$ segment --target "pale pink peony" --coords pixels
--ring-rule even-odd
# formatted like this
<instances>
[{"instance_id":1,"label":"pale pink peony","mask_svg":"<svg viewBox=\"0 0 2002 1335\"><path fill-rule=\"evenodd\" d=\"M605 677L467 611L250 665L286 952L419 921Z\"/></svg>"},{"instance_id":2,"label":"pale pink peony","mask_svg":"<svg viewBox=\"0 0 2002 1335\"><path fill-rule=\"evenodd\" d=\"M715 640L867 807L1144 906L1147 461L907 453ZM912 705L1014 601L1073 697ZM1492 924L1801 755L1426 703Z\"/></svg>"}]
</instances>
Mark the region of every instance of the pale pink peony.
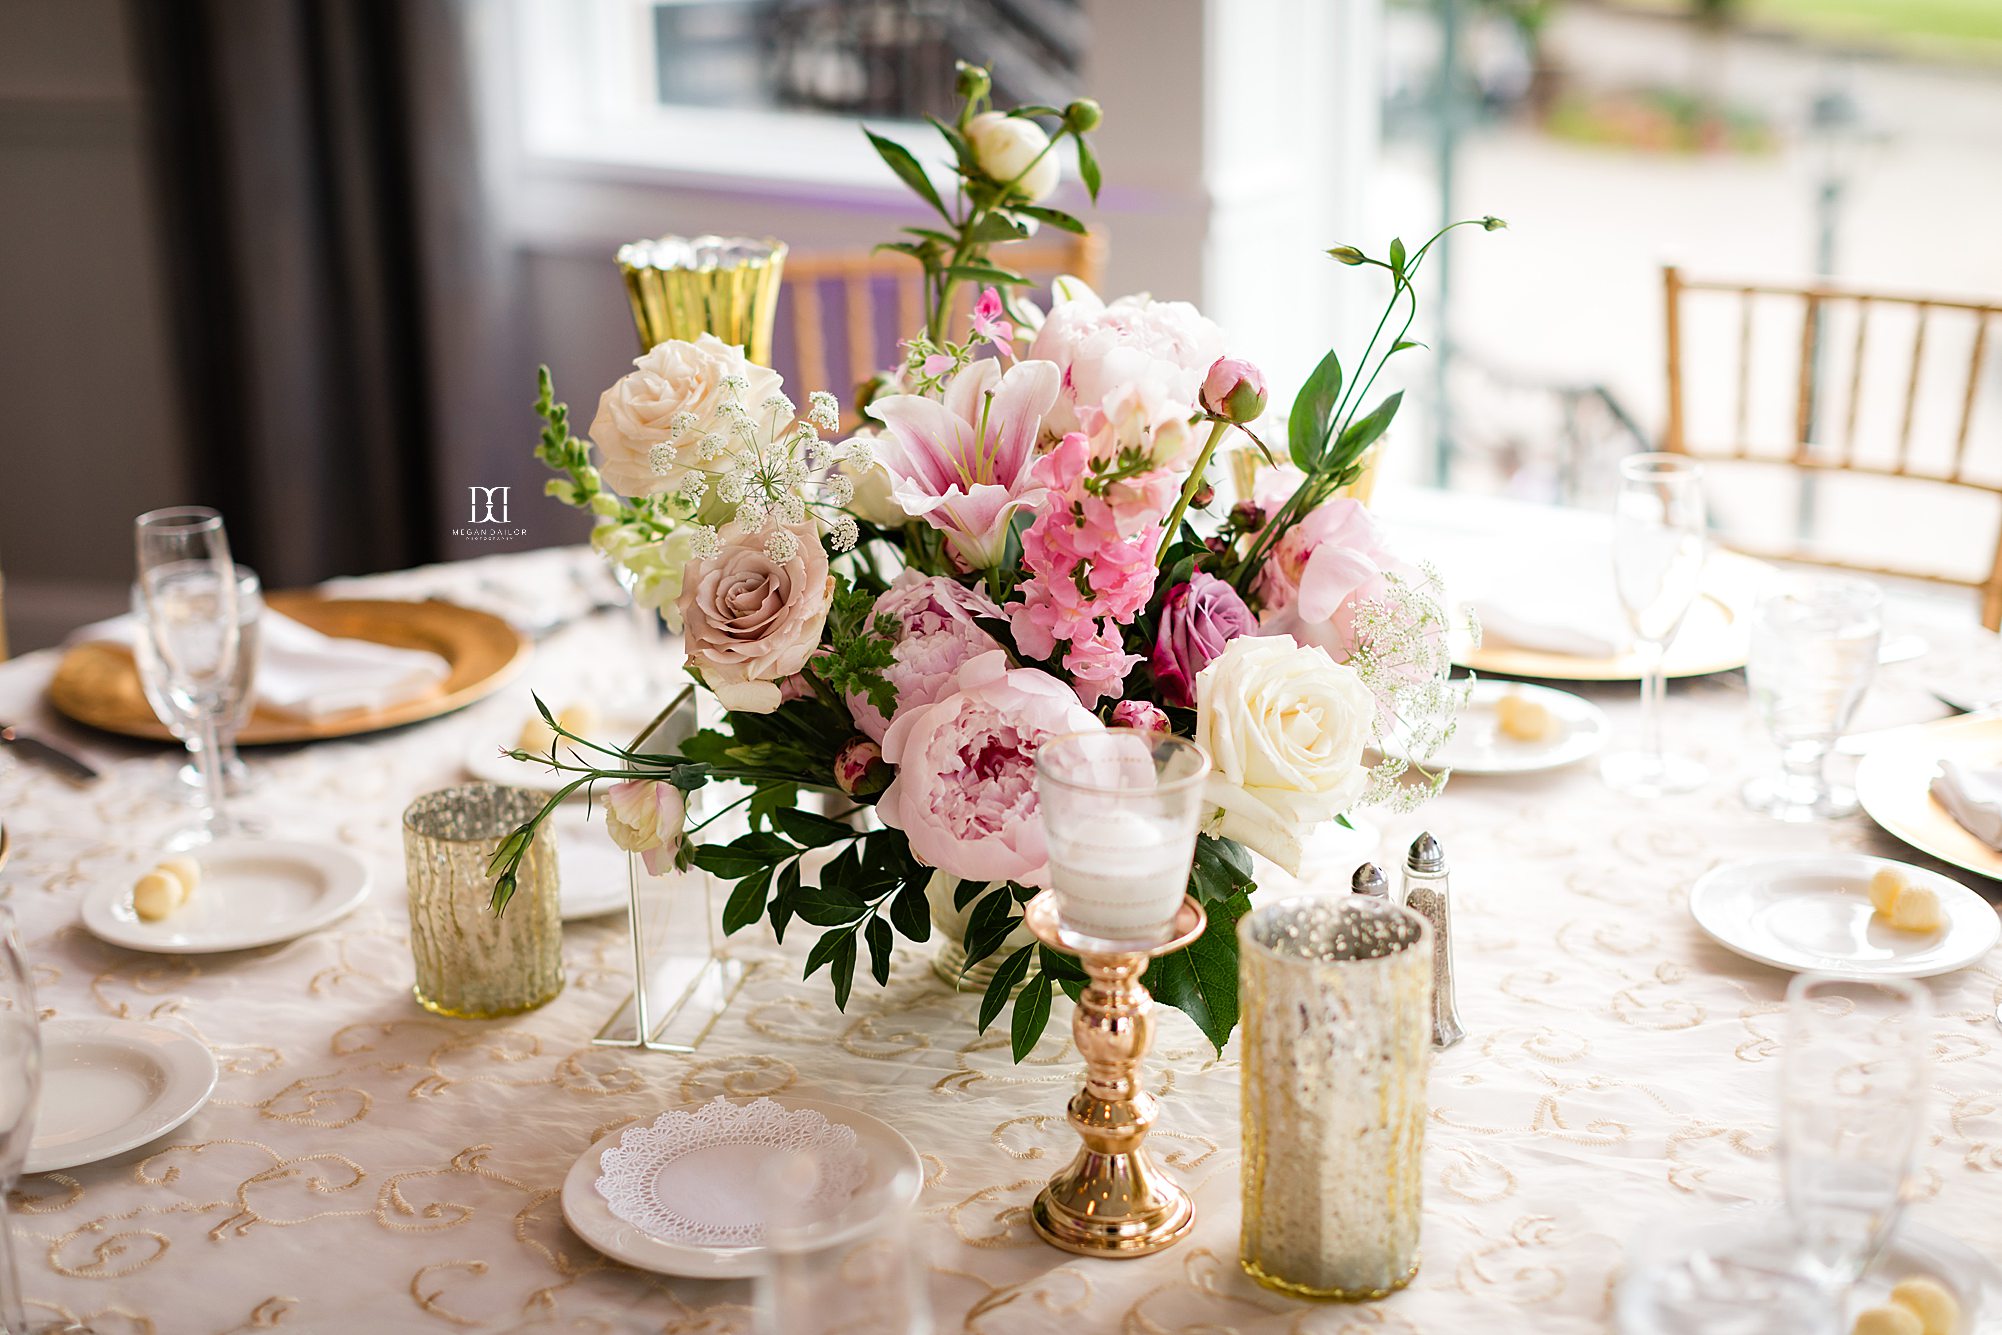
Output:
<instances>
[{"instance_id":1,"label":"pale pink peony","mask_svg":"<svg viewBox=\"0 0 2002 1335\"><path fill-rule=\"evenodd\" d=\"M1044 418L1057 397L1060 376L1048 362L1022 361L1003 373L994 359L971 362L948 383L942 401L905 393L874 399L865 410L887 428L876 444L876 456L893 478L893 495L904 512L944 532L952 555L966 570L995 566L1005 553L1009 522L1017 509L1039 502L1043 493L1030 479Z\"/></svg>"},{"instance_id":2,"label":"pale pink peony","mask_svg":"<svg viewBox=\"0 0 2002 1335\"><path fill-rule=\"evenodd\" d=\"M877 812L886 824L905 833L913 852L923 863L964 880L991 882L1007 880L1038 888L1047 885L1047 851L1037 805L1033 754L1047 737L1102 727L1065 683L1035 668L1008 669L1006 652L996 650L965 662L955 675L955 690L929 705L898 711L882 741L883 757L896 768L896 777L878 801Z\"/></svg>"},{"instance_id":3,"label":"pale pink peony","mask_svg":"<svg viewBox=\"0 0 2002 1335\"><path fill-rule=\"evenodd\" d=\"M871 614L895 617L901 627L894 652L896 661L883 672L897 693L895 713L929 704L951 689L955 673L966 660L999 647L993 638L975 624L975 617L1000 618L1003 614L983 590L965 587L946 577L928 577L907 568L877 600ZM879 743L890 722L860 693L846 697L857 729Z\"/></svg>"},{"instance_id":4,"label":"pale pink peony","mask_svg":"<svg viewBox=\"0 0 2002 1335\"><path fill-rule=\"evenodd\" d=\"M696 463L702 437L728 428L720 413L727 394L724 379L738 375L747 382L737 399L751 410L783 388L778 373L748 361L739 347L727 344L705 331L695 342L668 339L634 361L635 369L604 392L588 435L599 452L602 477L616 492L632 498L679 489Z\"/></svg>"},{"instance_id":5,"label":"pale pink peony","mask_svg":"<svg viewBox=\"0 0 2002 1335\"><path fill-rule=\"evenodd\" d=\"M1290 635L1298 641L1325 649L1336 662L1346 661L1355 648L1354 613L1361 602L1382 596L1389 590L1388 575L1414 579L1417 571L1390 551L1387 538L1361 501L1337 496L1322 504L1289 530L1270 552L1254 586L1263 604L1259 620L1263 633ZM1268 514L1277 514L1299 479L1291 469L1277 469L1261 480L1257 498Z\"/></svg>"},{"instance_id":6,"label":"pale pink peony","mask_svg":"<svg viewBox=\"0 0 2002 1335\"><path fill-rule=\"evenodd\" d=\"M605 791L603 800L608 831L616 846L630 853L639 853L650 875L660 875L671 866L682 839L686 795L672 784L664 781L641 779L618 782Z\"/></svg>"},{"instance_id":7,"label":"pale pink peony","mask_svg":"<svg viewBox=\"0 0 2002 1335\"><path fill-rule=\"evenodd\" d=\"M722 530L723 548L715 557L690 562L678 603L682 615L688 660L728 711L770 714L784 701L781 682L801 670L817 649L835 584L819 536L810 522L793 529L795 551L789 561L775 561L767 550L767 534L745 532L733 522Z\"/></svg>"},{"instance_id":8,"label":"pale pink peony","mask_svg":"<svg viewBox=\"0 0 2002 1335\"><path fill-rule=\"evenodd\" d=\"M1224 332L1187 302L1156 302L1143 295L1125 297L1108 304L1082 283L1066 278L1058 281L1056 302L1038 330L1026 356L1053 362L1061 371L1063 390L1044 425L1052 436L1078 430L1109 429L1136 444L1138 429L1159 429L1175 437L1171 452L1179 454L1190 435L1185 423L1196 410L1204 376L1224 351ZM1091 409L1102 415L1087 424L1086 415ZM1171 461L1156 457L1164 467Z\"/></svg>"}]
</instances>

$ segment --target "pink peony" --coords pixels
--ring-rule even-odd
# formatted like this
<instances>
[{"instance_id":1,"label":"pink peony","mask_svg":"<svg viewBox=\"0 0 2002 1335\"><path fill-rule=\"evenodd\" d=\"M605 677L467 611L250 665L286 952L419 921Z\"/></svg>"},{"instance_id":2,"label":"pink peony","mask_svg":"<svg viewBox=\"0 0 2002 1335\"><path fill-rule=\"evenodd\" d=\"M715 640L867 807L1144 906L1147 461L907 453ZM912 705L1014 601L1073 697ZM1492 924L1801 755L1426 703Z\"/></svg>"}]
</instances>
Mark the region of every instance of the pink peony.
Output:
<instances>
[{"instance_id":1,"label":"pink peony","mask_svg":"<svg viewBox=\"0 0 2002 1335\"><path fill-rule=\"evenodd\" d=\"M1103 726L1061 681L1035 668L1008 669L1006 652L996 650L969 660L956 672L953 692L926 706L898 710L882 741L883 758L896 767L896 775L876 808L884 823L907 834L912 851L923 863L964 880L991 882L1007 880L1038 888L1047 885L1047 857L1043 827L1038 815L1033 759L1036 748L1049 737Z\"/></svg>"},{"instance_id":2,"label":"pink peony","mask_svg":"<svg viewBox=\"0 0 2002 1335\"><path fill-rule=\"evenodd\" d=\"M687 658L726 710L770 714L784 701L781 682L801 670L818 648L835 581L818 534L811 521L793 530L794 552L786 562L775 561L768 550L768 534L745 532L734 523L722 530L723 545L716 556L689 563L678 604L684 623Z\"/></svg>"},{"instance_id":3,"label":"pink peony","mask_svg":"<svg viewBox=\"0 0 2002 1335\"><path fill-rule=\"evenodd\" d=\"M1201 392L1201 406L1208 412L1227 421L1240 424L1255 422L1264 411L1268 400L1268 388L1262 371L1250 362L1235 358L1220 358L1207 372Z\"/></svg>"},{"instance_id":4,"label":"pink peony","mask_svg":"<svg viewBox=\"0 0 2002 1335\"><path fill-rule=\"evenodd\" d=\"M1075 637L1062 665L1071 676L1074 689L1086 707L1095 708L1102 697L1118 698L1122 693L1124 680L1142 656L1125 653L1117 626L1109 620L1101 623L1095 635Z\"/></svg>"},{"instance_id":5,"label":"pink peony","mask_svg":"<svg viewBox=\"0 0 2002 1335\"><path fill-rule=\"evenodd\" d=\"M897 691L896 713L929 704L951 689L954 675L966 660L999 647L993 638L975 624L975 617L1001 618L1002 613L985 592L944 577L928 577L907 568L876 601L871 615L889 615L901 623L893 663L883 674ZM858 729L879 743L890 723L862 694L848 696L850 712Z\"/></svg>"},{"instance_id":6,"label":"pink peony","mask_svg":"<svg viewBox=\"0 0 2002 1335\"><path fill-rule=\"evenodd\" d=\"M1196 675L1222 652L1228 641L1259 629L1255 618L1229 584L1205 572L1195 572L1189 581L1171 588L1163 601L1158 632L1151 661L1157 687L1164 702L1186 708L1196 704Z\"/></svg>"},{"instance_id":7,"label":"pink peony","mask_svg":"<svg viewBox=\"0 0 2002 1335\"><path fill-rule=\"evenodd\" d=\"M686 796L674 785L664 781L641 779L616 783L606 791L603 799L608 832L616 845L627 852L640 854L649 874L658 876L671 867L682 838Z\"/></svg>"},{"instance_id":8,"label":"pink peony","mask_svg":"<svg viewBox=\"0 0 2002 1335\"><path fill-rule=\"evenodd\" d=\"M1354 617L1358 604L1387 593L1389 574L1414 579L1416 571L1392 553L1384 534L1361 501L1336 496L1308 514L1273 547L1257 577L1256 590L1263 604L1259 625L1265 634L1285 634L1323 649L1337 662L1346 661L1355 646ZM1257 499L1269 514L1276 514L1298 480L1291 470L1273 470L1270 485L1261 485Z\"/></svg>"},{"instance_id":9,"label":"pink peony","mask_svg":"<svg viewBox=\"0 0 2002 1335\"><path fill-rule=\"evenodd\" d=\"M1179 420L1183 425L1195 410L1203 378L1224 351L1223 331L1187 302L1156 302L1145 296L1128 296L1108 304L1080 282L1059 280L1056 302L1040 327L1027 356L1055 363L1062 374L1063 391L1044 426L1052 434L1092 429L1084 423L1086 410L1097 410L1105 421L1167 426Z\"/></svg>"},{"instance_id":10,"label":"pink peony","mask_svg":"<svg viewBox=\"0 0 2002 1335\"><path fill-rule=\"evenodd\" d=\"M1139 700L1121 700L1112 707L1111 722L1113 726L1165 734L1171 732L1171 723L1165 712L1158 706L1151 702Z\"/></svg>"}]
</instances>

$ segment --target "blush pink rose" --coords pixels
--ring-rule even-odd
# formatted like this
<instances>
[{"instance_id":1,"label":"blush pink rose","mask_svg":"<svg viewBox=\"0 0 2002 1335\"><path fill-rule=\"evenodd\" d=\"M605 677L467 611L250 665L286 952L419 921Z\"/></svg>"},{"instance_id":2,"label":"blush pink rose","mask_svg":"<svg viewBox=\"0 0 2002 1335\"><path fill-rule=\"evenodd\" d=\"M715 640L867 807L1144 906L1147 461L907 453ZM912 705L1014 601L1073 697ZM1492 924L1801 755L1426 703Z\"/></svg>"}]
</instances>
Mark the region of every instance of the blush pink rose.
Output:
<instances>
[{"instance_id":1,"label":"blush pink rose","mask_svg":"<svg viewBox=\"0 0 2002 1335\"><path fill-rule=\"evenodd\" d=\"M896 776L876 804L884 823L905 833L914 854L925 864L967 881L1009 881L1038 888L1047 885L1047 851L1036 798L1033 755L1048 737L1103 727L1066 684L1033 668L1009 669L1005 651L995 650L965 662L955 674L953 690L930 705L898 710L882 740L883 758L896 768Z\"/></svg>"},{"instance_id":2,"label":"blush pink rose","mask_svg":"<svg viewBox=\"0 0 2002 1335\"><path fill-rule=\"evenodd\" d=\"M810 522L792 530L795 540L792 558L780 563L767 550L767 534L746 533L733 523L722 530L723 546L715 557L690 562L677 606L683 616L687 658L725 708L734 712L771 713L785 700L781 682L801 670L818 648L835 583L821 541Z\"/></svg>"},{"instance_id":3,"label":"blush pink rose","mask_svg":"<svg viewBox=\"0 0 2002 1335\"><path fill-rule=\"evenodd\" d=\"M962 585L947 577L928 577L907 568L876 601L872 614L894 617L901 626L894 651L895 661L883 674L897 692L896 713L931 703L952 688L954 675L966 660L1001 647L975 624L975 617L1001 618L1003 614L984 591ZM851 694L846 698L857 729L879 743L890 723L862 694Z\"/></svg>"}]
</instances>

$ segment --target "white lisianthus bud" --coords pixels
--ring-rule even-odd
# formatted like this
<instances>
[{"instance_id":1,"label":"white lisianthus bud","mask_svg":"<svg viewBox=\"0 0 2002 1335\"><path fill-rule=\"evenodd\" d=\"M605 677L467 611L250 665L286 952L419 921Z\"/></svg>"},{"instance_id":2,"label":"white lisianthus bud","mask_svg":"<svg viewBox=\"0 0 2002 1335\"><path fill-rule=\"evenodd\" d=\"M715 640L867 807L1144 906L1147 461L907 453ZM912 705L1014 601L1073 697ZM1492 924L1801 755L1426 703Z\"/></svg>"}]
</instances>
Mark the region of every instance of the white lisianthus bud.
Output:
<instances>
[{"instance_id":1,"label":"white lisianthus bud","mask_svg":"<svg viewBox=\"0 0 2002 1335\"><path fill-rule=\"evenodd\" d=\"M1055 190L1060 178L1059 164L1044 130L1028 117L1011 117L998 112L986 112L972 118L965 132L980 170L999 183L1014 182L1014 190L1033 204L1043 201Z\"/></svg>"}]
</instances>

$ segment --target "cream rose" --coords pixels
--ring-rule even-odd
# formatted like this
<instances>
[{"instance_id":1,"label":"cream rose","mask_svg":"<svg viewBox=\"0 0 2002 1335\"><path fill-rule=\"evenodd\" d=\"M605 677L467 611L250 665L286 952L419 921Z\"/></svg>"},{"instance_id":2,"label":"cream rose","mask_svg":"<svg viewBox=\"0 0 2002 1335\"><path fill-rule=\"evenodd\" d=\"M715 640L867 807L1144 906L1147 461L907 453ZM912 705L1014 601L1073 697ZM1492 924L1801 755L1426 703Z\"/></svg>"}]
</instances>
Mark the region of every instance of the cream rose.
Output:
<instances>
[{"instance_id":1,"label":"cream rose","mask_svg":"<svg viewBox=\"0 0 2002 1335\"><path fill-rule=\"evenodd\" d=\"M776 372L748 361L740 349L704 331L694 343L669 339L634 361L635 369L604 392L588 433L601 454L600 472L615 491L629 497L657 494L680 487L702 437L724 428L719 412L726 398L725 378L740 375L748 383L738 399L755 414L764 400L782 391L783 380ZM669 447L657 461L654 455L656 445Z\"/></svg>"},{"instance_id":2,"label":"cream rose","mask_svg":"<svg viewBox=\"0 0 2002 1335\"><path fill-rule=\"evenodd\" d=\"M818 646L835 583L818 535L811 522L777 532L789 535L791 552L783 562L773 556L773 533L746 534L734 523L722 529L722 550L712 558L692 562L687 569L677 604L683 620L687 657L710 690L729 711L770 714L783 702L779 682L800 671Z\"/></svg>"},{"instance_id":3,"label":"cream rose","mask_svg":"<svg viewBox=\"0 0 2002 1335\"><path fill-rule=\"evenodd\" d=\"M1043 201L1056 189L1060 178L1060 167L1047 135L1032 119L991 111L972 117L965 134L979 168L998 183L1015 182L1015 189L1033 204Z\"/></svg>"},{"instance_id":4,"label":"cream rose","mask_svg":"<svg viewBox=\"0 0 2002 1335\"><path fill-rule=\"evenodd\" d=\"M1368 773L1360 761L1375 710L1374 698L1353 669L1333 662L1324 651L1281 636L1237 637L1197 675L1197 719L1194 738L1208 753L1214 767L1204 797L1217 808L1205 828L1214 835L1236 839L1298 875L1306 832L1351 806L1367 787Z\"/></svg>"}]
</instances>

